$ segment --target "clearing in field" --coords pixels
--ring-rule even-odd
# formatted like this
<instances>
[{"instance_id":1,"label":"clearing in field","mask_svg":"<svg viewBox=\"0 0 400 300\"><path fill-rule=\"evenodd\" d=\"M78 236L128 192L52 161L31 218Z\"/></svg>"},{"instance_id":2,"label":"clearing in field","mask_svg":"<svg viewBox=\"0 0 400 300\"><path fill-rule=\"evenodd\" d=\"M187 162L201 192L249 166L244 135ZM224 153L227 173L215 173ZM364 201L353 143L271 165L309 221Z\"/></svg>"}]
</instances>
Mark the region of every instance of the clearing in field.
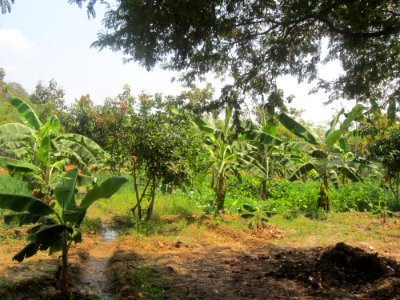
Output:
<instances>
[{"instance_id":1,"label":"clearing in field","mask_svg":"<svg viewBox=\"0 0 400 300\"><path fill-rule=\"evenodd\" d=\"M324 222L301 217L291 220L276 216L271 219L271 224L262 229L247 229L243 220L233 216L225 215L217 219L206 216L183 216L173 215L160 217L144 225L134 224L127 218L115 217L110 220L95 219L86 224L88 233L79 248L73 248L71 255L71 299L244 299L248 298L265 299L287 298L306 299L346 298L351 299L395 299L400 294L399 237L400 222L398 217L391 219L383 225L381 220L364 213L331 214ZM7 299L57 299L61 296L56 288L57 256L40 255L29 259L21 264L12 262L11 257L22 245L25 234L23 230L8 228L2 231L1 256L1 297Z\"/></svg>"}]
</instances>

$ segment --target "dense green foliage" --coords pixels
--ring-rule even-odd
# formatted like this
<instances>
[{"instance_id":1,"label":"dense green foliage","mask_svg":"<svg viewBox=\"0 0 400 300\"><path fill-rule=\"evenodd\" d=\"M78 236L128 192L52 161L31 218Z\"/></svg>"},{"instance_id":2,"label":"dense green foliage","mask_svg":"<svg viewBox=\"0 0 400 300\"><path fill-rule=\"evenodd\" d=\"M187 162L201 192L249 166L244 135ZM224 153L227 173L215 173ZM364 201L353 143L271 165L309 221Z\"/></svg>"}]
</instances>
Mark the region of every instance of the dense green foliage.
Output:
<instances>
[{"instance_id":1,"label":"dense green foliage","mask_svg":"<svg viewBox=\"0 0 400 300\"><path fill-rule=\"evenodd\" d=\"M91 175L91 169L95 169L101 166L105 157L104 150L92 140L83 136L76 134L64 134L60 133L60 124L59 119L55 116L49 117L45 123L42 123L33 109L24 101L18 98L11 97L7 101L17 110L20 120L25 124L17 123L8 123L0 126L0 166L4 168L14 176L27 182L28 187L31 191L33 196L49 203L53 197L55 185L64 169L67 164L74 164L80 167L81 171L86 175Z\"/></svg>"},{"instance_id":2,"label":"dense green foliage","mask_svg":"<svg viewBox=\"0 0 400 300\"><path fill-rule=\"evenodd\" d=\"M40 80L31 96L17 83L4 82L5 72L0 67L0 167L0 206L0 212L6 224L16 223L21 226L38 223L28 231L28 244L13 257L20 262L41 250L62 251L60 285L65 296L67 289L68 252L71 244L81 242L81 225L89 230L101 228L101 215L116 223L123 223L127 232L132 228L139 234L179 230L179 225L160 225L160 214L184 214L183 222L194 222L193 214L225 213L238 214L248 221L248 226L261 229L275 213L292 220L301 214L312 219L326 220L329 212L365 211L382 214L385 221L388 211L400 210L400 126L398 122L400 5L395 1L291 1L238 1L224 0L174 1L120 0L115 7L108 6L105 22L106 31L100 34L93 46L125 52L128 60L137 60L149 69L161 62L167 68L182 71L182 77L191 88L177 97L141 94L134 98L129 86L124 86L122 93L105 101L103 105L95 105L89 95L84 95L69 107L65 105L64 90L52 79L46 87ZM318 81L318 86L330 91L334 97L340 96L362 102L349 111L339 110L326 131L303 122L286 105L282 91L277 88L276 79L282 75L295 75L301 81L318 79L318 64L339 59L345 72L332 82ZM214 98L212 86L200 89L193 85L193 80L210 72L231 76L233 83L223 88L219 101ZM131 283L155 291L143 297L161 297L162 291L158 283L146 286L154 269L145 267L131 277ZM262 102L243 118L241 105L249 95ZM93 17L96 0L69 0L81 6L87 1L88 15ZM92 218L83 222L90 206L103 197L107 200L96 204ZM13 1L0 0L2 13L10 12ZM327 39L328 55L320 56Z\"/></svg>"},{"instance_id":3,"label":"dense green foliage","mask_svg":"<svg viewBox=\"0 0 400 300\"><path fill-rule=\"evenodd\" d=\"M339 174L341 173L345 181L348 178L355 182L363 180L358 174L356 169L348 165L346 159L337 159L340 157L346 157L347 154L345 150L346 140L346 135L353 121L360 118L364 107L358 104L347 114L345 118L340 124L338 122L340 117L344 112L343 108L332 121L328 130L325 134L323 141L317 141L312 134L294 120L284 114L280 116L281 123L289 130L310 144L309 151L310 156L308 160L302 163L299 167L288 180L294 180L299 179L303 176L307 175L310 171L315 171L321 180L320 191L318 201L318 207L323 209L329 212L329 186L328 181L331 180L337 189L339 185Z\"/></svg>"},{"instance_id":4,"label":"dense green foliage","mask_svg":"<svg viewBox=\"0 0 400 300\"><path fill-rule=\"evenodd\" d=\"M133 1L119 1L115 7L109 7L104 20L105 31L101 32L93 46L101 48L109 47L113 50L122 52L127 60L135 60L150 69L158 63L167 68L182 71L184 79L191 84L194 78L212 72L225 77L227 72L233 79L235 83L226 86L226 90L234 90L257 99L274 92L276 87L275 81L278 76L288 74L296 76L300 81L318 79L318 65L334 60L339 60L344 72L332 81L318 80L318 87L330 91L335 99L339 96L350 99L366 100L372 96L376 96L383 100L387 101L400 90L397 72L399 68L399 36L400 32L399 3L393 0L379 1L347 1L343 0L327 1L314 0L256 1L207 0L197 1L158 1L137 0ZM321 53L326 44L328 52L325 57ZM226 99L223 92L221 99Z\"/></svg>"},{"instance_id":5,"label":"dense green foliage","mask_svg":"<svg viewBox=\"0 0 400 300\"><path fill-rule=\"evenodd\" d=\"M397 162L387 161L388 157L396 157L397 117L393 107L380 105L378 101L371 99L371 107L358 105L350 112L339 111L324 134L316 135L311 124L305 125L292 118L283 104L282 95L278 93L275 99L284 106L279 108L267 105L257 107L254 120L241 118L235 123L235 109L227 105L227 110L215 110L211 113L202 113L203 106L213 103L212 88L199 89L193 86L187 91L176 97L142 94L136 97L132 95L129 86L125 86L122 93L105 101L104 105L94 105L89 95L83 96L68 108L62 105L63 90L52 80L47 87L39 83L34 94L28 97L35 103L27 107L28 102L20 102L19 114L27 125L15 123L2 125L1 148L5 157L2 162L15 176L18 168L25 170L38 167L36 177L29 177L28 187L38 197L45 195L50 198L57 178L52 173L62 174L66 163L77 164L85 174L96 165L94 161L84 164L82 159L62 157L57 145L65 137L70 145L73 135L89 137L108 152L106 163L102 169L111 173L134 175L129 184L132 190L124 194L126 201L130 202L138 219L150 218L154 209L165 204L156 202L166 196L157 196L156 191L161 190L164 194L175 193L178 188L183 189L179 197L186 197L207 212L224 210L233 214L246 203L285 213L292 209L300 212L317 211L319 206L327 209L328 200L333 211L376 209L381 206L396 210L396 177L387 168L397 166ZM289 185L287 179L296 180L292 185L301 185L300 180L311 189L303 189L307 195L301 196L301 190L278 198L280 186ZM40 112L49 108L50 103L53 114L59 115L62 123L54 116L43 123L32 108ZM377 190L367 183L380 178L385 179ZM349 200L341 193L358 195L358 200ZM348 180L366 180L365 184L355 185ZM42 185L32 186L32 178L43 181ZM329 189L327 179L331 179L336 189ZM85 148L90 145L84 137ZM392 174L392 180L388 182L388 174ZM51 148L46 147L49 137ZM24 131L13 134L16 129ZM371 194L377 197L373 202ZM3 81L3 86L11 86ZM392 191L393 198L387 191ZM24 187L21 193L26 194ZM315 180L321 184L316 186Z\"/></svg>"},{"instance_id":6,"label":"dense green foliage","mask_svg":"<svg viewBox=\"0 0 400 300\"><path fill-rule=\"evenodd\" d=\"M372 159L376 159L382 163L385 168L385 179L390 189L393 194L395 204L398 209L400 209L400 123L391 127L385 132L381 132L374 142L368 145L369 152Z\"/></svg>"},{"instance_id":7,"label":"dense green foliage","mask_svg":"<svg viewBox=\"0 0 400 300\"><path fill-rule=\"evenodd\" d=\"M20 262L27 258L33 256L39 251L49 250L50 254L58 251L62 251L60 285L64 295L67 295L68 285L67 277L68 263L68 254L69 248L73 242L78 243L82 241L81 233L78 229L84 218L89 207L98 199L111 197L127 180L122 177L113 177L108 179L101 184L87 189L87 192L84 197L78 198L77 192L78 182L78 169L73 169L61 177L55 188L55 198L58 205L54 208L37 199L27 196L8 194L0 194L0 208L10 210L16 213L4 215L4 221L8 224L15 222L20 225L39 223L29 230L29 243L12 258Z\"/></svg>"}]
</instances>

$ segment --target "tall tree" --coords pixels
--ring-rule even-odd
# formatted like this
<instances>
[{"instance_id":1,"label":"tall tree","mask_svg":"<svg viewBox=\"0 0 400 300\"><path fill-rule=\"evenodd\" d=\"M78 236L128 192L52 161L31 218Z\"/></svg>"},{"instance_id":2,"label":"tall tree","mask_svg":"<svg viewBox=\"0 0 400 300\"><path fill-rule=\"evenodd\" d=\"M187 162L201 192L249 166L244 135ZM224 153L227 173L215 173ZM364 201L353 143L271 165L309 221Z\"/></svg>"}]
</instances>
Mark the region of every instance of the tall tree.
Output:
<instances>
[{"instance_id":1,"label":"tall tree","mask_svg":"<svg viewBox=\"0 0 400 300\"><path fill-rule=\"evenodd\" d=\"M34 93L30 97L31 103L39 105L39 116L41 120L46 120L49 115L59 114L63 112L66 108L65 101L65 92L63 88L59 86L57 82L53 79L51 79L46 87L42 82L43 81L39 81L35 88Z\"/></svg>"},{"instance_id":2,"label":"tall tree","mask_svg":"<svg viewBox=\"0 0 400 300\"><path fill-rule=\"evenodd\" d=\"M115 8L109 7L104 20L105 30L98 35L98 40L93 45L101 49L107 47L123 53L126 61L135 60L149 69L160 63L164 68L182 71L182 78L191 82L196 77L211 72L221 75L230 74L235 82L229 88L239 90L242 94L251 95L256 98L274 91L276 77L289 74L297 77L299 81L318 79L318 65L334 60L340 60L344 72L331 82L319 80L318 87L332 92L332 97L341 96L351 99L362 99L373 94L382 97L397 96L400 92L398 72L400 65L400 3L395 0L357 0L353 1L341 0L324 1L320 0L287 0L279 1L237 0L160 1L139 0L125 1L121 0ZM323 41L327 41L328 53L325 57L322 55Z\"/></svg>"},{"instance_id":3,"label":"tall tree","mask_svg":"<svg viewBox=\"0 0 400 300\"><path fill-rule=\"evenodd\" d=\"M160 185L167 187L181 186L189 180L191 176L189 165L189 157L195 155L192 151L193 144L193 140L188 138L186 132L190 125L185 118L170 114L166 105L160 95L151 96L146 94L140 94L137 99L138 104L137 111L130 119L131 125L125 130L131 130L131 139L130 144L125 146L131 151L132 170L134 185L136 202L132 212L137 213L140 220L143 216L142 212L144 200L148 200L146 219L149 219L153 213L156 193ZM144 187L139 191L141 185Z\"/></svg>"},{"instance_id":4,"label":"tall tree","mask_svg":"<svg viewBox=\"0 0 400 300\"><path fill-rule=\"evenodd\" d=\"M68 115L66 118L64 126L67 131L77 133L93 139L97 141L95 137L96 120L98 116L98 112L93 102L90 98L90 95L82 95L80 99L76 99L74 104L68 109Z\"/></svg>"},{"instance_id":5,"label":"tall tree","mask_svg":"<svg viewBox=\"0 0 400 300\"><path fill-rule=\"evenodd\" d=\"M37 104L45 104L50 102L55 104L56 107L62 108L65 104L64 105L64 100L65 92L63 88L58 86L58 83L53 79L51 79L46 87L41 80L39 81L35 88L35 92L31 95L31 102Z\"/></svg>"}]
</instances>

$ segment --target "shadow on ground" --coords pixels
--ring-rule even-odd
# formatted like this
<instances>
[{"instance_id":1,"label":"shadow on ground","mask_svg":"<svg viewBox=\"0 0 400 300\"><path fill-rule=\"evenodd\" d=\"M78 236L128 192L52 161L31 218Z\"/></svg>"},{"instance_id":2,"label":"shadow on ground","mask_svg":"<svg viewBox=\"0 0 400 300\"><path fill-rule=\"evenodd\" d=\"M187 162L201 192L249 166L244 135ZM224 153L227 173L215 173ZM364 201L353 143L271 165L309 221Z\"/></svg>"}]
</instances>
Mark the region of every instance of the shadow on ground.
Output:
<instances>
[{"instance_id":1,"label":"shadow on ground","mask_svg":"<svg viewBox=\"0 0 400 300\"><path fill-rule=\"evenodd\" d=\"M400 266L393 260L381 257L350 246L343 243L339 243L333 247L303 250L271 247L253 249L250 253L232 250L226 247L219 247L208 249L193 249L189 252L178 248L149 258L132 251L117 251L110 261L109 270L115 292L124 297L139 297L150 298L146 291L158 288L160 298L171 299L285 299L297 297L312 297L318 299L336 298L357 299L394 299L400 295ZM143 266L147 266L150 273L146 274L148 282L141 282L142 289L132 282L133 278L142 272Z\"/></svg>"}]
</instances>

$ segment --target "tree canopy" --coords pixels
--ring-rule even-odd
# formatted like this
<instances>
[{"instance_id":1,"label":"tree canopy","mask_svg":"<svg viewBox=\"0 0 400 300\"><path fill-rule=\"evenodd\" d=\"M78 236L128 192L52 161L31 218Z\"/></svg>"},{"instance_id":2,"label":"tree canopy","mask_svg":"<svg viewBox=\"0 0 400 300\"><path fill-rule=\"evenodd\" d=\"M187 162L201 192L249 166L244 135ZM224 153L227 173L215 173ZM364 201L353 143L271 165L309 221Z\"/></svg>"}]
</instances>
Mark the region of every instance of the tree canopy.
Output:
<instances>
[{"instance_id":1,"label":"tree canopy","mask_svg":"<svg viewBox=\"0 0 400 300\"><path fill-rule=\"evenodd\" d=\"M103 3L107 3L103 0L69 0L67 1L71 4L75 3L76 4L80 7L82 7L83 3L87 3L86 8L87 6L87 13L89 18L91 17L95 17L96 15L94 8L94 7L97 2ZM11 12L11 4L15 4L15 0L0 0L0 7L2 14L9 13Z\"/></svg>"},{"instance_id":2,"label":"tree canopy","mask_svg":"<svg viewBox=\"0 0 400 300\"><path fill-rule=\"evenodd\" d=\"M400 61L400 3L395 0L357 0L353 1L339 0L326 1L316 0L285 0L281 1L265 0L208 0L188 1L156 0L158 1L138 0L125 1L120 0L117 6L108 8L104 21L105 30L98 35L98 40L92 45L101 49L108 47L115 51L123 52L126 61L134 60L151 70L157 63L168 69L182 71L182 79L190 82L194 79L211 72L221 76L231 75L235 83L226 87L237 92L241 95L250 95L257 99L261 99L276 89L276 78L282 75L293 75L300 81L317 81L317 87L330 92L332 99L339 97L361 100L374 96L386 100L400 93L399 79ZM331 81L324 81L318 77L318 65L339 59L344 72ZM326 40L328 49L327 55L322 54Z\"/></svg>"}]
</instances>

